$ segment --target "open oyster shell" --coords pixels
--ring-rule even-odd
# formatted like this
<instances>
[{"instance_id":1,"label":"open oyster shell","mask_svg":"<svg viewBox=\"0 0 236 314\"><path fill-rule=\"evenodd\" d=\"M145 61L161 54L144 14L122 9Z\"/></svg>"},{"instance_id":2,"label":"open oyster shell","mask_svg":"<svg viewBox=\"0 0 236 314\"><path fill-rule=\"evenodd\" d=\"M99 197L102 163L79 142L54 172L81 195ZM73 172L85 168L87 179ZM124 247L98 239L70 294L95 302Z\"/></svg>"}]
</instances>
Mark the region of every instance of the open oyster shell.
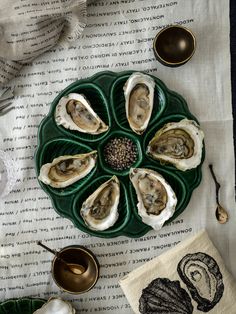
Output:
<instances>
[{"instance_id":1,"label":"open oyster shell","mask_svg":"<svg viewBox=\"0 0 236 314\"><path fill-rule=\"evenodd\" d=\"M88 197L82 205L80 213L88 227L93 230L98 230L100 231L105 230L114 225L118 218L118 207L120 195L120 184L118 179L115 175L112 178L104 183L93 193Z\"/></svg>"},{"instance_id":2,"label":"open oyster shell","mask_svg":"<svg viewBox=\"0 0 236 314\"><path fill-rule=\"evenodd\" d=\"M45 164L41 167L40 172L38 179L42 181L43 183L51 186L55 188L63 188L68 186L81 179L87 175L94 167L96 163L97 155L97 151L93 151L85 154L69 155L61 156L56 158L50 163Z\"/></svg>"},{"instance_id":3,"label":"open oyster shell","mask_svg":"<svg viewBox=\"0 0 236 314\"><path fill-rule=\"evenodd\" d=\"M142 294L139 300L139 309L140 313L145 314L157 313L180 314L193 314L193 307L190 298L188 294L180 285L180 281L172 281L167 278L157 278L152 281L144 290L143 288Z\"/></svg>"},{"instance_id":4,"label":"open oyster shell","mask_svg":"<svg viewBox=\"0 0 236 314\"><path fill-rule=\"evenodd\" d=\"M55 120L58 125L62 125L63 127L71 130L75 130L80 132L92 134L99 134L104 132L108 130L108 127L93 110L89 102L85 97L85 96L81 94L72 93L67 96L62 97L56 107L55 116Z\"/></svg>"},{"instance_id":5,"label":"open oyster shell","mask_svg":"<svg viewBox=\"0 0 236 314\"><path fill-rule=\"evenodd\" d=\"M75 310L70 303L59 298L52 298L48 300L48 302L43 305L40 309L36 310L33 314L75 314L76 312Z\"/></svg>"},{"instance_id":6,"label":"open oyster shell","mask_svg":"<svg viewBox=\"0 0 236 314\"><path fill-rule=\"evenodd\" d=\"M198 252L199 253L188 254L182 258L178 265L177 270L180 277L186 285L191 294L192 298L196 301L198 305L197 307L200 311L207 312L211 310L220 300L223 294L224 290L223 278L220 270L218 265L214 259L206 253Z\"/></svg>"},{"instance_id":7,"label":"open oyster shell","mask_svg":"<svg viewBox=\"0 0 236 314\"><path fill-rule=\"evenodd\" d=\"M133 131L138 134L142 134L146 129L148 125L152 112L153 108L154 94L155 83L153 79L149 76L138 72L134 72L129 78L124 86L124 88L126 115L130 126Z\"/></svg>"},{"instance_id":8,"label":"open oyster shell","mask_svg":"<svg viewBox=\"0 0 236 314\"><path fill-rule=\"evenodd\" d=\"M177 202L176 196L172 188L160 174L152 170L143 168L131 168L130 173L130 179L136 191L138 202L137 206L138 210L138 214L141 216L142 220L145 224L150 225L153 229L157 230L161 229L165 221L169 219L174 213Z\"/></svg>"},{"instance_id":9,"label":"open oyster shell","mask_svg":"<svg viewBox=\"0 0 236 314\"><path fill-rule=\"evenodd\" d=\"M203 141L204 135L198 124L192 120L184 119L178 122L173 122L165 124L155 135L149 143L148 145L147 152L152 158L169 163L173 164L177 168L183 171L197 167L200 164L202 156Z\"/></svg>"}]
</instances>

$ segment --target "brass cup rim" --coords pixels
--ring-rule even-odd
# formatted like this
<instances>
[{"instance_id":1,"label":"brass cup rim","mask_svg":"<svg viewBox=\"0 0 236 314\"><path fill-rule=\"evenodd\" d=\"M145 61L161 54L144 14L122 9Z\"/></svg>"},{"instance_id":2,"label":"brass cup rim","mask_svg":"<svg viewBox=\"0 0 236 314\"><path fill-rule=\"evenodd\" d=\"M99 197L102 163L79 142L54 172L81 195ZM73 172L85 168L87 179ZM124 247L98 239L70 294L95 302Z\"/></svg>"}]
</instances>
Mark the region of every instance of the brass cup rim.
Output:
<instances>
[{"instance_id":1,"label":"brass cup rim","mask_svg":"<svg viewBox=\"0 0 236 314\"><path fill-rule=\"evenodd\" d=\"M63 248L59 251L59 254L63 254L62 253L71 249L81 251L87 255L91 260L96 270L95 269L95 274L94 279L91 285L86 289L79 291L72 291L65 288L59 283L55 277L55 271L54 273L55 268L55 264L58 260L57 256L56 255L52 261L51 270L51 271L53 279L56 284L60 289L61 290L70 294L78 295L79 294L85 293L92 289L94 287L98 280L99 276L99 263L95 255L88 249L83 246L79 245L70 245ZM86 270L85 272L80 275L74 275L77 276L82 276L88 271Z\"/></svg>"},{"instance_id":2,"label":"brass cup rim","mask_svg":"<svg viewBox=\"0 0 236 314\"><path fill-rule=\"evenodd\" d=\"M159 31L156 35L153 41L153 47L154 53L158 61L159 58L161 60L163 64L169 65L176 66L184 64L191 59L194 54L196 50L196 38L193 32L189 29L183 26L178 25L174 24L176 25L171 25L164 28ZM176 28L184 30L190 34L193 40L193 49L190 55L185 59L179 62L171 62L164 59L163 59L157 51L156 48L156 43L160 35L167 30L172 28Z\"/></svg>"}]
</instances>

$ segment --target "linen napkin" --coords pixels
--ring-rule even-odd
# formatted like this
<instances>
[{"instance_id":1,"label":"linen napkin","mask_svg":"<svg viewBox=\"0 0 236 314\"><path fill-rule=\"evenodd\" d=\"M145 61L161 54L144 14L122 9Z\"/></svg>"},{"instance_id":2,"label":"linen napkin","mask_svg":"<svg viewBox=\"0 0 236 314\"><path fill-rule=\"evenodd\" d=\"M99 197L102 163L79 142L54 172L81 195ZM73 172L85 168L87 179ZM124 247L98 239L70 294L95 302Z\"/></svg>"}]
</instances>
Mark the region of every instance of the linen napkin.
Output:
<instances>
[{"instance_id":1,"label":"linen napkin","mask_svg":"<svg viewBox=\"0 0 236 314\"><path fill-rule=\"evenodd\" d=\"M119 282L131 306L135 313L166 313L173 314L182 313L186 314L207 312L217 314L236 314L236 284L232 277L224 266L224 262L205 231L201 231L200 233L182 242L172 249L139 267L123 278Z\"/></svg>"},{"instance_id":2,"label":"linen napkin","mask_svg":"<svg viewBox=\"0 0 236 314\"><path fill-rule=\"evenodd\" d=\"M83 30L86 24L86 0L43 0L39 1L29 0L2 0L0 14L0 86L4 84L17 75L23 65L32 61L36 57L52 48L55 44L59 43L64 47L67 42L71 42L77 39Z\"/></svg>"}]
</instances>

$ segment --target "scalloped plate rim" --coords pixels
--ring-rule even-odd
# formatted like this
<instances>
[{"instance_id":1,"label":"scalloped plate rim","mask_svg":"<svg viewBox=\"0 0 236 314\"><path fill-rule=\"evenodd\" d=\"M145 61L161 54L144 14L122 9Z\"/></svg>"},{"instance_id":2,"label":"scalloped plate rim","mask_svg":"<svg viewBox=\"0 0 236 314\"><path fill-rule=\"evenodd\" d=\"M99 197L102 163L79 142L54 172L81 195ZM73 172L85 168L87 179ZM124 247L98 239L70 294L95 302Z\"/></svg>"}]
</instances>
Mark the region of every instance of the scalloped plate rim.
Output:
<instances>
[{"instance_id":1,"label":"scalloped plate rim","mask_svg":"<svg viewBox=\"0 0 236 314\"><path fill-rule=\"evenodd\" d=\"M187 118L191 117L193 119L198 122L198 120L189 110L188 105L185 99L178 93L169 89L160 79L148 73L143 71L131 70L118 72L108 71L105 70L97 73L87 78L77 80L66 87L52 100L51 104L54 104L57 101L67 92L68 92L78 84L82 84L91 83L97 85L96 80L105 75L109 75L115 78L114 79L110 86L113 86L116 80L120 77L124 75L131 74L135 72L141 72L146 74L150 76L155 79L156 85L158 81L158 84L163 88L167 90L163 93L167 96L166 102L167 100L166 110L163 110L160 120L169 116L164 113L168 110L168 102L170 101L169 97L174 96L180 99L180 100L183 105L182 115L184 111L184 116ZM91 233L90 230L85 231L79 228L78 227L73 220L73 215L67 214L57 209L56 205L57 201L55 201L50 193L48 193L40 183L40 185L44 191L50 198L52 202L53 207L57 214L68 219L72 222L74 226L82 231L92 235L96 237L103 238L111 238L116 237L121 235L126 236L133 238L144 236L149 230L153 230L150 226L143 224L144 226L143 230L139 233L130 233L126 231L126 226L121 230L116 233L112 234L111 236ZM191 186L189 191L189 195L185 201L186 206L178 211L177 216L178 216L184 211L188 204L191 198L193 192L196 187L198 187L202 179L202 169L201 171L202 164L205 158L205 143L203 149L202 159L200 165L194 169L198 170L197 171L198 180L196 180L195 184ZM51 114L55 107L51 105L51 107L46 117L42 119L42 120L39 126L37 139L38 141L36 150L34 155L35 163L40 150L40 148L45 144L41 142L39 136L42 126L52 117ZM174 214L166 223L170 222L176 218ZM186 185L186 180L180 176L181 181ZM154 124L150 127L153 128Z\"/></svg>"},{"instance_id":2,"label":"scalloped plate rim","mask_svg":"<svg viewBox=\"0 0 236 314\"><path fill-rule=\"evenodd\" d=\"M9 302L13 302L17 304L19 301L24 300L22 301L27 301L31 303L35 301L37 302L41 301L39 302L44 302L44 305L47 301L48 300L41 298L35 298L28 296L30 297L25 296L27 297L13 298L7 299L0 302L0 310L1 308L5 304ZM29 312L25 313L18 313L20 312L11 313L9 314L33 314L33 313L31 310L30 313ZM6 314L8 314L7 312Z\"/></svg>"}]
</instances>

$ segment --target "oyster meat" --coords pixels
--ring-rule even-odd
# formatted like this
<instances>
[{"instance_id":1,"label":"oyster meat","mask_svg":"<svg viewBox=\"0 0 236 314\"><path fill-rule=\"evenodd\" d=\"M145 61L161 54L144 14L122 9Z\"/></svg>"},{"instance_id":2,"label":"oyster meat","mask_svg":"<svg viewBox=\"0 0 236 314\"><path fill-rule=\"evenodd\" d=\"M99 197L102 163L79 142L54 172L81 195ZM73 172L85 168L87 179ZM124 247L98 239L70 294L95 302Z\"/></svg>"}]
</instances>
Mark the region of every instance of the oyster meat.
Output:
<instances>
[{"instance_id":1,"label":"oyster meat","mask_svg":"<svg viewBox=\"0 0 236 314\"><path fill-rule=\"evenodd\" d=\"M48 300L48 302L43 305L40 309L36 310L33 314L75 314L76 312L75 310L70 303L59 298L52 298Z\"/></svg>"},{"instance_id":2,"label":"oyster meat","mask_svg":"<svg viewBox=\"0 0 236 314\"><path fill-rule=\"evenodd\" d=\"M155 83L152 77L138 72L134 72L129 78L124 86L126 116L128 120L130 126L133 131L138 134L142 134L146 129L148 125L152 112L153 108Z\"/></svg>"},{"instance_id":3,"label":"oyster meat","mask_svg":"<svg viewBox=\"0 0 236 314\"><path fill-rule=\"evenodd\" d=\"M193 308L190 297L185 289L181 288L179 281L172 281L167 278L155 278L144 290L143 288L142 294L139 300L139 309L140 313L145 314L157 313L180 314L193 314Z\"/></svg>"},{"instance_id":4,"label":"oyster meat","mask_svg":"<svg viewBox=\"0 0 236 314\"><path fill-rule=\"evenodd\" d=\"M223 278L221 272L217 263L212 257L205 253L197 252L198 253L188 254L182 258L178 265L177 270L180 277L186 285L192 297L198 304L197 308L201 311L206 312L210 311L220 300L223 294L224 290Z\"/></svg>"},{"instance_id":5,"label":"oyster meat","mask_svg":"<svg viewBox=\"0 0 236 314\"><path fill-rule=\"evenodd\" d=\"M158 230L163 226L164 222L170 218L174 213L177 202L176 196L172 188L160 174L155 171L149 169L141 168L131 168L130 173L130 179L136 191L138 202L137 206L138 210L138 214L141 216L142 220L145 224L150 225L153 229Z\"/></svg>"},{"instance_id":6,"label":"oyster meat","mask_svg":"<svg viewBox=\"0 0 236 314\"><path fill-rule=\"evenodd\" d=\"M41 167L40 172L38 179L44 183L44 184L49 185L55 188L63 188L68 186L72 184L86 176L94 167L96 163L97 157L97 151L93 151L85 154L67 155L61 156L56 158L50 163L45 164Z\"/></svg>"},{"instance_id":7,"label":"oyster meat","mask_svg":"<svg viewBox=\"0 0 236 314\"><path fill-rule=\"evenodd\" d=\"M88 197L82 205L80 213L85 222L91 230L105 230L114 225L118 218L118 207L120 195L120 184L118 178L114 176L104 183Z\"/></svg>"},{"instance_id":8,"label":"oyster meat","mask_svg":"<svg viewBox=\"0 0 236 314\"><path fill-rule=\"evenodd\" d=\"M204 135L198 124L192 120L184 119L178 122L173 122L165 124L155 135L149 143L148 145L147 152L152 158L165 162L173 164L177 168L183 171L197 167L200 164L202 156L203 142Z\"/></svg>"},{"instance_id":9,"label":"oyster meat","mask_svg":"<svg viewBox=\"0 0 236 314\"><path fill-rule=\"evenodd\" d=\"M64 128L90 134L99 134L104 132L108 130L108 127L93 110L89 102L85 97L85 96L81 94L72 93L68 95L63 97L62 97L56 107L55 114L55 120L58 125L62 125Z\"/></svg>"}]
</instances>

